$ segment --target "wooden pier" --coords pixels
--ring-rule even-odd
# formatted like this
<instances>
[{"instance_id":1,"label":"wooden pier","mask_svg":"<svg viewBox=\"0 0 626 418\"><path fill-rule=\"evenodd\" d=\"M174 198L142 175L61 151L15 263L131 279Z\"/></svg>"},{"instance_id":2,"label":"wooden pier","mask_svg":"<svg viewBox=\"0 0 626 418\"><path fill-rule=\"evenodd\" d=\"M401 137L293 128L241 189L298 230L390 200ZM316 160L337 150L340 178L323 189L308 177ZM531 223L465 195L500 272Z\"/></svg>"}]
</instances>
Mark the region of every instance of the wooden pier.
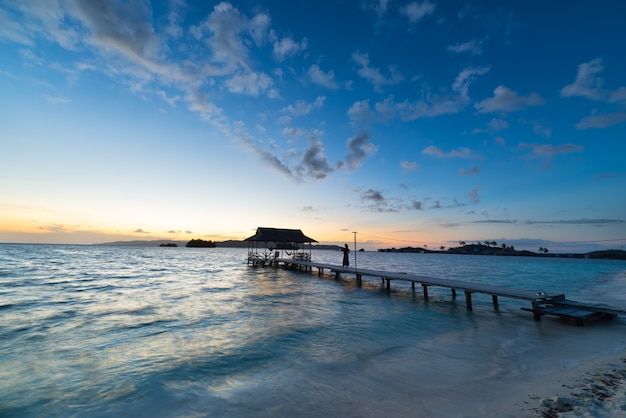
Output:
<instances>
[{"instance_id":1,"label":"wooden pier","mask_svg":"<svg viewBox=\"0 0 626 418\"><path fill-rule=\"evenodd\" d=\"M275 258L269 265L277 267L281 266L309 271L315 268L321 277L326 269L337 278L342 274L354 275L358 284L361 284L363 276L379 277L389 290L391 286L391 280L410 282L414 291L416 283L421 285L424 298L428 300L428 288L434 286L447 288L451 290L452 298L456 299L457 291L463 291L467 310L472 310L472 293L491 295L494 307L498 310L499 302L498 298L511 298L530 302L530 308L521 308L532 313L535 320L539 321L543 315L552 315L571 320L580 326L589 321L610 318L615 318L618 314L626 315L626 310L619 309L601 305L578 302L566 299L564 294L550 293L479 283L439 278L400 272L394 272L348 267L289 258Z\"/></svg>"}]
</instances>

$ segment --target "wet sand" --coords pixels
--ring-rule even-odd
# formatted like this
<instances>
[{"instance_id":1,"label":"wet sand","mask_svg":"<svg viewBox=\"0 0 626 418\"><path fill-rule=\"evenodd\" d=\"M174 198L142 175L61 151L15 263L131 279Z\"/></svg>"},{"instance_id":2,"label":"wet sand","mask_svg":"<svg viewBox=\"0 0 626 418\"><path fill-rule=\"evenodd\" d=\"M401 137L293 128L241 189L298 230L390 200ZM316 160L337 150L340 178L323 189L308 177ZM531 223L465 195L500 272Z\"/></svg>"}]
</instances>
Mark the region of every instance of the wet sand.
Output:
<instances>
[{"instance_id":1,"label":"wet sand","mask_svg":"<svg viewBox=\"0 0 626 418\"><path fill-rule=\"evenodd\" d=\"M604 418L626 416L626 352L621 352L587 362L574 368L570 368L536 379L532 379L524 384L528 389L526 397L522 399L515 399L507 406L496 407L493 412L500 416L521 417L571 418L575 417Z\"/></svg>"}]
</instances>

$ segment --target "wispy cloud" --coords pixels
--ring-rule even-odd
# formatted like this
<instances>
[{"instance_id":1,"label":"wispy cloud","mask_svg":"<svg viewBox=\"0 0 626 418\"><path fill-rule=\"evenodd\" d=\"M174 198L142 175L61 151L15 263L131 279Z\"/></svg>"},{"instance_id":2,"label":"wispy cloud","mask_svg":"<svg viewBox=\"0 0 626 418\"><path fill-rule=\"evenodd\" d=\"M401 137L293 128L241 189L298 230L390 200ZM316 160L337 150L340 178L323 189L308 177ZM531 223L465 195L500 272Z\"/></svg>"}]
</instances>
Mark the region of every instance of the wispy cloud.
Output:
<instances>
[{"instance_id":1,"label":"wispy cloud","mask_svg":"<svg viewBox=\"0 0 626 418\"><path fill-rule=\"evenodd\" d=\"M320 138L321 136L321 131L311 136L309 140L309 146L303 154L301 159L302 167L306 175L314 179L322 179L331 174L334 170L329 163L327 158L324 153L324 145Z\"/></svg>"},{"instance_id":2,"label":"wispy cloud","mask_svg":"<svg viewBox=\"0 0 626 418\"><path fill-rule=\"evenodd\" d=\"M521 149L530 148L532 152L531 156L535 158L543 158L552 159L555 155L562 154L566 154L576 152L580 152L583 150L583 146L572 144L566 144L555 146L551 144L522 143L521 143L519 146Z\"/></svg>"},{"instance_id":3,"label":"wispy cloud","mask_svg":"<svg viewBox=\"0 0 626 418\"><path fill-rule=\"evenodd\" d=\"M335 79L334 72L332 71L324 72L317 64L313 64L307 71L307 75L312 82L318 85L334 90L338 89L338 85Z\"/></svg>"},{"instance_id":4,"label":"wispy cloud","mask_svg":"<svg viewBox=\"0 0 626 418\"><path fill-rule=\"evenodd\" d=\"M461 71L457 76L451 86L452 93L447 95L428 95L427 98L414 102L406 101L397 105L397 109L401 116L402 120L409 121L424 117L432 117L445 114L452 114L457 113L463 109L470 103L469 90L470 85L479 76L485 74L489 71L489 67L468 67Z\"/></svg>"},{"instance_id":5,"label":"wispy cloud","mask_svg":"<svg viewBox=\"0 0 626 418\"><path fill-rule=\"evenodd\" d=\"M426 15L432 14L435 8L435 4L431 3L427 0L424 1L423 3L412 2L400 8L400 13L408 18L411 23L415 23L422 19Z\"/></svg>"},{"instance_id":6,"label":"wispy cloud","mask_svg":"<svg viewBox=\"0 0 626 418\"><path fill-rule=\"evenodd\" d=\"M374 155L377 151L378 147L369 142L369 135L365 132L361 132L361 133L347 141L347 145L349 152L346 158L346 163L349 171L353 171L362 164L363 160L369 155Z\"/></svg>"},{"instance_id":7,"label":"wispy cloud","mask_svg":"<svg viewBox=\"0 0 626 418\"><path fill-rule=\"evenodd\" d=\"M475 104L475 108L481 113L489 113L496 112L507 113L521 110L531 106L543 105L544 101L538 93L531 93L527 96L523 96L500 84L494 91L493 97L484 100Z\"/></svg>"},{"instance_id":8,"label":"wispy cloud","mask_svg":"<svg viewBox=\"0 0 626 418\"><path fill-rule=\"evenodd\" d=\"M273 49L274 58L279 62L282 62L286 58L297 54L307 49L308 45L308 40L305 38L298 42L294 41L291 37L286 37L281 39L274 42Z\"/></svg>"},{"instance_id":9,"label":"wispy cloud","mask_svg":"<svg viewBox=\"0 0 626 418\"><path fill-rule=\"evenodd\" d=\"M561 93L562 97L583 97L591 100L620 105L621 109L612 112L601 114L597 114L595 110L593 114L582 119L574 126L580 130L595 128L601 129L612 125L626 121L626 87L620 87L614 90L604 89L604 81L600 76L604 69L604 65L602 60L598 58L579 65L575 81L562 88Z\"/></svg>"},{"instance_id":10,"label":"wispy cloud","mask_svg":"<svg viewBox=\"0 0 626 418\"><path fill-rule=\"evenodd\" d=\"M47 101L52 104L67 104L71 102L70 98L59 96L53 96L48 94L44 94L43 96L46 100Z\"/></svg>"},{"instance_id":11,"label":"wispy cloud","mask_svg":"<svg viewBox=\"0 0 626 418\"><path fill-rule=\"evenodd\" d=\"M389 204L388 200L383 195L381 191L373 189L367 189L369 190L362 191L360 195L360 199L367 209L374 212L397 212L400 210L394 206Z\"/></svg>"},{"instance_id":12,"label":"wispy cloud","mask_svg":"<svg viewBox=\"0 0 626 418\"><path fill-rule=\"evenodd\" d=\"M601 129L619 123L626 121L626 111L618 111L616 112L589 116L582 119L574 126L578 129L581 130L596 128Z\"/></svg>"},{"instance_id":13,"label":"wispy cloud","mask_svg":"<svg viewBox=\"0 0 626 418\"><path fill-rule=\"evenodd\" d=\"M509 224L521 224L530 225L539 224L562 225L581 225L604 226L626 223L626 220L620 219L574 219L552 220L515 220L495 219L472 221L468 223L483 224L489 223L500 224L504 223Z\"/></svg>"},{"instance_id":14,"label":"wispy cloud","mask_svg":"<svg viewBox=\"0 0 626 418\"><path fill-rule=\"evenodd\" d=\"M440 158L465 158L463 159L472 158L480 158L480 156L474 154L469 148L461 147L462 148L452 150L446 153L436 146L430 146L425 148L422 152L422 154L429 156Z\"/></svg>"},{"instance_id":15,"label":"wispy cloud","mask_svg":"<svg viewBox=\"0 0 626 418\"><path fill-rule=\"evenodd\" d=\"M468 192L468 196L472 203L474 204L478 204L480 201L480 197L478 193L479 187L476 187L474 188Z\"/></svg>"},{"instance_id":16,"label":"wispy cloud","mask_svg":"<svg viewBox=\"0 0 626 418\"><path fill-rule=\"evenodd\" d=\"M482 50L481 43L475 40L471 40L463 43L458 43L454 45L450 45L447 47L448 51L459 53L463 53L468 52L474 55L482 55Z\"/></svg>"},{"instance_id":17,"label":"wispy cloud","mask_svg":"<svg viewBox=\"0 0 626 418\"><path fill-rule=\"evenodd\" d=\"M302 116L307 114L311 112L312 110L322 108L326 99L326 96L319 96L312 102L308 102L304 100L299 100L292 104L291 104L281 110L295 116Z\"/></svg>"},{"instance_id":18,"label":"wispy cloud","mask_svg":"<svg viewBox=\"0 0 626 418\"><path fill-rule=\"evenodd\" d=\"M480 168L478 167L472 167L469 169L461 168L460 173L460 175L465 176L471 176L476 175L480 173Z\"/></svg>"},{"instance_id":19,"label":"wispy cloud","mask_svg":"<svg viewBox=\"0 0 626 418\"><path fill-rule=\"evenodd\" d=\"M606 100L608 94L602 89L603 80L597 75L603 71L604 67L601 59L594 59L594 60L579 65L577 75L574 82L562 88L561 93L562 96L567 97L581 96L594 100Z\"/></svg>"},{"instance_id":20,"label":"wispy cloud","mask_svg":"<svg viewBox=\"0 0 626 418\"><path fill-rule=\"evenodd\" d=\"M388 66L389 75L385 76L381 70L377 68L370 67L370 62L369 55L366 53L356 52L352 54L352 60L359 65L358 74L371 83L376 91L382 91L383 86L399 84L404 78L394 66Z\"/></svg>"}]
</instances>

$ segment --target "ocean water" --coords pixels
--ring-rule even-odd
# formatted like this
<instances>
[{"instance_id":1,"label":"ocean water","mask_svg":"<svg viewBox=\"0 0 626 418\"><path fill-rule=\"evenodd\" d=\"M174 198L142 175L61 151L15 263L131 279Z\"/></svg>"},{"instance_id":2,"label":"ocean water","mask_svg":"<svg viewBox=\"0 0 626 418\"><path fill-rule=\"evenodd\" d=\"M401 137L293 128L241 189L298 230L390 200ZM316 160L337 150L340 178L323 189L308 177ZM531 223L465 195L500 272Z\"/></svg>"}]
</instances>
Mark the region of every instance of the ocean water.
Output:
<instances>
[{"instance_id":1,"label":"ocean water","mask_svg":"<svg viewBox=\"0 0 626 418\"><path fill-rule=\"evenodd\" d=\"M478 417L492 414L499 403L519 396L533 379L601 356L626 350L626 320L621 318L580 327L548 316L536 323L522 301L502 299L496 311L489 296L473 295L473 312L467 312L462 294L454 301L448 290L431 288L428 301L407 283L393 283L389 292L378 278L365 278L361 287L348 275L339 280L305 272L247 266L245 249L214 249L0 244L0 417L310 417L333 416L358 417ZM625 261L365 252L356 254L358 267L407 272L552 292L564 292L569 299L606 303L626 309L626 265ZM341 265L341 252L313 251L313 260Z\"/></svg>"}]
</instances>

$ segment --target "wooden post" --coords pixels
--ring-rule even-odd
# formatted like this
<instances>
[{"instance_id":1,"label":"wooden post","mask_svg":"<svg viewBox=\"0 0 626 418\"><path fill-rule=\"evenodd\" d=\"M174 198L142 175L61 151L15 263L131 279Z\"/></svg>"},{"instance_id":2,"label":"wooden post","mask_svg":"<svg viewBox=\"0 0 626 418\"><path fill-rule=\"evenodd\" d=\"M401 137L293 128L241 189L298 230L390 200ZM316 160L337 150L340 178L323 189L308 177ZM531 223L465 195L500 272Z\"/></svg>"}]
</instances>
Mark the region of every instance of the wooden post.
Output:
<instances>
[{"instance_id":1,"label":"wooden post","mask_svg":"<svg viewBox=\"0 0 626 418\"><path fill-rule=\"evenodd\" d=\"M357 283L359 286L360 284L361 286L362 278L361 274L356 273L358 274L356 274Z\"/></svg>"},{"instance_id":2,"label":"wooden post","mask_svg":"<svg viewBox=\"0 0 626 418\"><path fill-rule=\"evenodd\" d=\"M472 310L472 305L471 294L473 293L466 290L465 292L466 306L467 310L470 311Z\"/></svg>"},{"instance_id":3,"label":"wooden post","mask_svg":"<svg viewBox=\"0 0 626 418\"><path fill-rule=\"evenodd\" d=\"M426 284L422 284L424 299L427 300L428 300L428 286Z\"/></svg>"},{"instance_id":4,"label":"wooden post","mask_svg":"<svg viewBox=\"0 0 626 418\"><path fill-rule=\"evenodd\" d=\"M414 281L410 282L412 283L412 289L414 292L415 288L415 282Z\"/></svg>"},{"instance_id":5,"label":"wooden post","mask_svg":"<svg viewBox=\"0 0 626 418\"><path fill-rule=\"evenodd\" d=\"M387 279L387 290L390 290L390 283L391 281L388 277Z\"/></svg>"},{"instance_id":6,"label":"wooden post","mask_svg":"<svg viewBox=\"0 0 626 418\"><path fill-rule=\"evenodd\" d=\"M495 309L498 310L499 306L498 297L497 295L492 295L492 298Z\"/></svg>"},{"instance_id":7,"label":"wooden post","mask_svg":"<svg viewBox=\"0 0 626 418\"><path fill-rule=\"evenodd\" d=\"M451 290L452 294L452 298L455 299L456 299L456 289L452 288Z\"/></svg>"},{"instance_id":8,"label":"wooden post","mask_svg":"<svg viewBox=\"0 0 626 418\"><path fill-rule=\"evenodd\" d=\"M541 316L538 305L537 301L533 301L532 303L532 307L533 315L535 321L539 321L541 320Z\"/></svg>"}]
</instances>

